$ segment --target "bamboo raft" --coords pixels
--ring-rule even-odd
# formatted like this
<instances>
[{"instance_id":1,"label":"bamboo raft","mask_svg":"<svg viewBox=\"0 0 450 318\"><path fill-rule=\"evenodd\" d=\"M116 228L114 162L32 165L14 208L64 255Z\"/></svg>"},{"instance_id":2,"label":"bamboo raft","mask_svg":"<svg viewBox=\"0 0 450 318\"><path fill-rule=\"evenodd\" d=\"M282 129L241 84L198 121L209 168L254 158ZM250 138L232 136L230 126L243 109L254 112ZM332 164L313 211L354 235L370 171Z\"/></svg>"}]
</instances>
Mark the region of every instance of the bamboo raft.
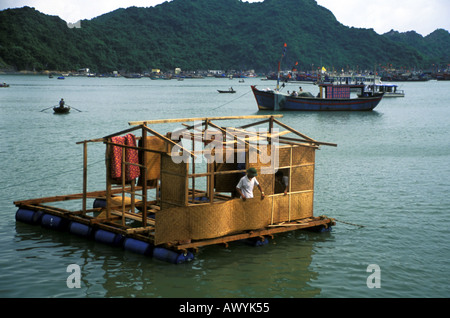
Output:
<instances>
[{"instance_id":1,"label":"bamboo raft","mask_svg":"<svg viewBox=\"0 0 450 318\"><path fill-rule=\"evenodd\" d=\"M100 138L81 141L76 143L83 145L83 192L13 202L18 208L15 220L60 230L67 230L74 234L174 263L179 263L191 260L199 248L209 245L220 244L227 246L231 242L245 240L255 245L263 245L276 234L303 229L310 230L330 230L335 223L331 217L313 215L315 149L322 145L333 146L337 144L317 141L297 131L278 120L282 115L169 119L129 122L131 128ZM101 191L87 191L87 170L88 144L105 144L106 189ZM260 190L254 189L254 198L245 200L236 197L236 184L250 166L258 171L257 178L266 196L262 200ZM182 122L183 128L164 134L157 132L153 125ZM221 127L214 121L259 119L258 121L235 127ZM286 194L281 191L274 174L277 170L283 171L289 182ZM80 201L80 209L69 210L49 204L71 200ZM258 125L269 125L266 129L255 130ZM88 200L93 200L92 207L88 207ZM284 136L290 133L294 134L296 138ZM140 131L140 137L132 134Z\"/></svg>"}]
</instances>

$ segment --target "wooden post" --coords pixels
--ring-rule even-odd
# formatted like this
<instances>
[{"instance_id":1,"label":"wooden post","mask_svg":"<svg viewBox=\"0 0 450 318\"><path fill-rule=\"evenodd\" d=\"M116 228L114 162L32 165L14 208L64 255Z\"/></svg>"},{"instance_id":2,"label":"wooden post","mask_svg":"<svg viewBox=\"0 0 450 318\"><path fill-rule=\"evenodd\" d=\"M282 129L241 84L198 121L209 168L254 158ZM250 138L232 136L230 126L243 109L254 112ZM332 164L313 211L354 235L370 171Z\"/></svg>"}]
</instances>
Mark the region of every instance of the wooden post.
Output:
<instances>
[{"instance_id":1,"label":"wooden post","mask_svg":"<svg viewBox=\"0 0 450 318\"><path fill-rule=\"evenodd\" d=\"M147 169L144 169L143 183L142 188L143 207L142 216L142 221L143 227L147 227L147 173ZM142 143L144 150L147 148L147 135L146 124L145 122L142 128ZM143 156L143 161L145 167L147 163L147 151L144 151Z\"/></svg>"},{"instance_id":2,"label":"wooden post","mask_svg":"<svg viewBox=\"0 0 450 318\"><path fill-rule=\"evenodd\" d=\"M273 120L278 124L283 127L289 130L295 134L296 134L306 139L310 142L317 142L317 141L301 133L285 124L274 118Z\"/></svg>"},{"instance_id":3,"label":"wooden post","mask_svg":"<svg viewBox=\"0 0 450 318\"><path fill-rule=\"evenodd\" d=\"M131 213L134 213L135 211L135 181L137 180L133 179L135 180L131 180Z\"/></svg>"},{"instance_id":4,"label":"wooden post","mask_svg":"<svg viewBox=\"0 0 450 318\"><path fill-rule=\"evenodd\" d=\"M126 173L126 154L125 156L126 149L124 148L122 148L122 161L121 166L122 186L122 224L124 227L125 223L125 193Z\"/></svg>"},{"instance_id":5,"label":"wooden post","mask_svg":"<svg viewBox=\"0 0 450 318\"><path fill-rule=\"evenodd\" d=\"M111 145L107 144L106 147L105 162L106 160L106 217L108 220L111 216Z\"/></svg>"},{"instance_id":6,"label":"wooden post","mask_svg":"<svg viewBox=\"0 0 450 318\"><path fill-rule=\"evenodd\" d=\"M85 215L86 214L87 202L86 203L87 199L87 141L84 141L83 144L83 200L82 207L83 215Z\"/></svg>"},{"instance_id":7,"label":"wooden post","mask_svg":"<svg viewBox=\"0 0 450 318\"><path fill-rule=\"evenodd\" d=\"M191 156L190 157L193 163L192 164L192 174L194 175L192 178L192 203L195 203L195 158ZM195 138L193 138L192 141L192 152L195 153Z\"/></svg>"},{"instance_id":8,"label":"wooden post","mask_svg":"<svg viewBox=\"0 0 450 318\"><path fill-rule=\"evenodd\" d=\"M291 192L292 172L292 145L290 148L290 162L289 167L290 165L289 172L289 181L288 179L289 185L289 194L288 192L289 198L288 196L289 204L289 210L288 219L290 222L291 218Z\"/></svg>"},{"instance_id":9,"label":"wooden post","mask_svg":"<svg viewBox=\"0 0 450 318\"><path fill-rule=\"evenodd\" d=\"M269 121L269 135L272 135L273 127L274 118L272 116ZM272 138L268 137L267 140L269 145L273 144L272 143Z\"/></svg>"}]
</instances>

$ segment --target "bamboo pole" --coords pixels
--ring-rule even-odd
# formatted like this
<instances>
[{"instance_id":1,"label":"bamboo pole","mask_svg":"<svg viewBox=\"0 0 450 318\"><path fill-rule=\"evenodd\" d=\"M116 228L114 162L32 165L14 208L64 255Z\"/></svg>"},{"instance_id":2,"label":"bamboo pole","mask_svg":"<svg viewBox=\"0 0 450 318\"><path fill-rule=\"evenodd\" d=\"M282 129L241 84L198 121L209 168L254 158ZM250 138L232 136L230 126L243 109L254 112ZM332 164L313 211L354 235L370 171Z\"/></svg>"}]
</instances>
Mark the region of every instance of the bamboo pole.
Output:
<instances>
[{"instance_id":1,"label":"bamboo pole","mask_svg":"<svg viewBox=\"0 0 450 318\"><path fill-rule=\"evenodd\" d=\"M279 139L281 140L285 140L297 142L310 142L310 141L303 139L304 140L295 138L287 137L280 136ZM314 143L321 145L324 145L337 147L337 144L333 143L325 142L315 141Z\"/></svg>"},{"instance_id":2,"label":"bamboo pole","mask_svg":"<svg viewBox=\"0 0 450 318\"><path fill-rule=\"evenodd\" d=\"M289 177L289 181L288 179L289 185L289 194L288 192L289 198L288 197L289 202L288 204L289 206L289 212L288 219L290 222L291 218L291 193L292 187L291 189L292 177L292 156L293 152L292 151L292 147L290 147L290 162Z\"/></svg>"},{"instance_id":3,"label":"bamboo pole","mask_svg":"<svg viewBox=\"0 0 450 318\"><path fill-rule=\"evenodd\" d=\"M230 116L208 117L196 117L190 118L168 119L153 120L135 121L131 121L130 120L129 125L155 124L166 123L186 122L189 121L204 121L205 119L214 120L223 120L246 119L260 119L273 117L276 118L280 118L284 116L282 115L247 115L245 116Z\"/></svg>"},{"instance_id":4,"label":"bamboo pole","mask_svg":"<svg viewBox=\"0 0 450 318\"><path fill-rule=\"evenodd\" d=\"M264 119L266 120L260 121L253 123L248 124L237 127L237 128L242 129L243 129L257 125L258 125L269 122L271 120L269 119ZM273 116L269 117L272 118L272 117Z\"/></svg>"},{"instance_id":5,"label":"bamboo pole","mask_svg":"<svg viewBox=\"0 0 450 318\"><path fill-rule=\"evenodd\" d=\"M172 145L175 146L179 147L180 149L189 153L190 155L195 157L196 158L197 156L183 147L179 145L172 140L161 134L150 128L145 125L141 127L143 127L143 131L147 131L151 133Z\"/></svg>"},{"instance_id":6,"label":"bamboo pole","mask_svg":"<svg viewBox=\"0 0 450 318\"><path fill-rule=\"evenodd\" d=\"M306 139L310 142L317 143L317 141L301 133L285 124L274 118L273 120L278 124L283 127L293 132L293 133L298 135Z\"/></svg>"},{"instance_id":7,"label":"bamboo pole","mask_svg":"<svg viewBox=\"0 0 450 318\"><path fill-rule=\"evenodd\" d=\"M196 176L192 177L192 203L195 203L195 177ZM190 157L193 162L192 165L192 175L195 175L195 159L194 161L193 157ZM192 149L195 154L195 140L193 137L192 142ZM189 174L188 177L186 178L189 178Z\"/></svg>"},{"instance_id":8,"label":"bamboo pole","mask_svg":"<svg viewBox=\"0 0 450 318\"><path fill-rule=\"evenodd\" d=\"M143 152L143 160L145 168L144 167L144 172L142 188L143 207L142 216L142 221L143 227L147 227L147 169L146 165L147 159L147 152ZM145 125L140 127L142 127L142 144L144 149L148 148L147 147L147 131Z\"/></svg>"},{"instance_id":9,"label":"bamboo pole","mask_svg":"<svg viewBox=\"0 0 450 318\"><path fill-rule=\"evenodd\" d=\"M86 214L87 202L86 203L87 199L87 143L86 140L83 144L83 201L82 205L83 215L85 215Z\"/></svg>"},{"instance_id":10,"label":"bamboo pole","mask_svg":"<svg viewBox=\"0 0 450 318\"><path fill-rule=\"evenodd\" d=\"M125 189L126 169L126 160L125 149L122 149L122 162L121 166L122 172L121 170L122 180L122 215L121 217L122 221L122 225L125 226Z\"/></svg>"},{"instance_id":11,"label":"bamboo pole","mask_svg":"<svg viewBox=\"0 0 450 318\"><path fill-rule=\"evenodd\" d=\"M106 147L106 156L105 154L106 160L106 209L106 217L108 220L111 216L111 146L107 144Z\"/></svg>"},{"instance_id":12,"label":"bamboo pole","mask_svg":"<svg viewBox=\"0 0 450 318\"><path fill-rule=\"evenodd\" d=\"M210 122L209 124L214 127L218 129L224 133L231 136L237 140L238 141L245 144L247 146L257 151L257 153L260 153L260 151L259 149L252 146L246 141L241 138L239 138L236 136L228 132L224 129L217 125Z\"/></svg>"},{"instance_id":13,"label":"bamboo pole","mask_svg":"<svg viewBox=\"0 0 450 318\"><path fill-rule=\"evenodd\" d=\"M130 132L141 128L142 127L135 127L131 128L128 129L124 130L123 130L119 132L105 136L105 137L102 138L107 139L108 139L112 137L122 135L122 134Z\"/></svg>"}]
</instances>

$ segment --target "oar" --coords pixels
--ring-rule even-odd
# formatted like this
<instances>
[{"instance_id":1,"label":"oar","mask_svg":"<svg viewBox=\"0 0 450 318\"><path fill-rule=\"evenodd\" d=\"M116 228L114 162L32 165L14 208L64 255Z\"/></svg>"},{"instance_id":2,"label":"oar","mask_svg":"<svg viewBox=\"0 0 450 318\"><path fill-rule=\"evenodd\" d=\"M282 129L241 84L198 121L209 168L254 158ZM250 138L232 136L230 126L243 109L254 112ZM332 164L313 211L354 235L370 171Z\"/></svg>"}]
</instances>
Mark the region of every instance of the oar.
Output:
<instances>
[{"instance_id":1,"label":"oar","mask_svg":"<svg viewBox=\"0 0 450 318\"><path fill-rule=\"evenodd\" d=\"M41 110L40 112L42 112L42 111L58 106L56 105L49 107Z\"/></svg>"},{"instance_id":2,"label":"oar","mask_svg":"<svg viewBox=\"0 0 450 318\"><path fill-rule=\"evenodd\" d=\"M76 110L80 112L82 112L82 111L72 106L68 105L66 106L68 106L75 109Z\"/></svg>"}]
</instances>

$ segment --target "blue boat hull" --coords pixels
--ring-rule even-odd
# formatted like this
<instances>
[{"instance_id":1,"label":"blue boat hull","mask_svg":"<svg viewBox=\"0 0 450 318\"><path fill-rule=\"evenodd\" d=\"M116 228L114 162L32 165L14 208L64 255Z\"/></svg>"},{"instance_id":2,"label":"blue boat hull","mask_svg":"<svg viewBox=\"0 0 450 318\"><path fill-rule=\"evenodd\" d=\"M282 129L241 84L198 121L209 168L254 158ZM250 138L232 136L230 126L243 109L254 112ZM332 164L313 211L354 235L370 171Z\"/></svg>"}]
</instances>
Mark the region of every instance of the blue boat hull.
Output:
<instances>
[{"instance_id":1,"label":"blue boat hull","mask_svg":"<svg viewBox=\"0 0 450 318\"><path fill-rule=\"evenodd\" d=\"M294 97L276 93L273 91L265 91L259 90L252 86L252 90L254 94L259 110L276 110L274 106L275 104L275 95L278 95L279 110L304 111L372 111L379 103L384 95L381 94L373 97L343 98L330 99L310 97Z\"/></svg>"}]
</instances>

